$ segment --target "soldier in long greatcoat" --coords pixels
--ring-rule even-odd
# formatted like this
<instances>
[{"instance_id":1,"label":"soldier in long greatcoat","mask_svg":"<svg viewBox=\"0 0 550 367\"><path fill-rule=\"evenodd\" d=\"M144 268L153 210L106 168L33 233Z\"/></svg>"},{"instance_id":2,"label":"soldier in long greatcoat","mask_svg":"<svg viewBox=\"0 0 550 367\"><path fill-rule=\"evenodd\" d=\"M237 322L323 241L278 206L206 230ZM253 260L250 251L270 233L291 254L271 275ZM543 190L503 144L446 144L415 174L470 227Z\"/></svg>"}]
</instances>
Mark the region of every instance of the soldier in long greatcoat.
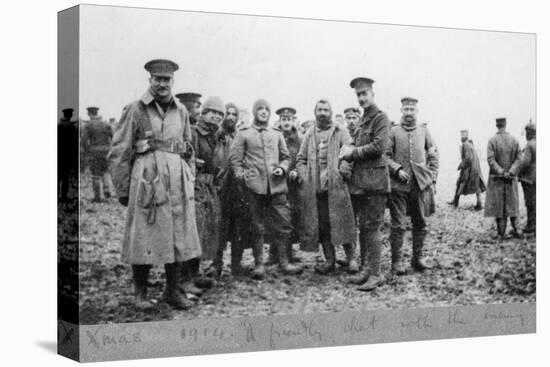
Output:
<instances>
[{"instance_id":1,"label":"soldier in long greatcoat","mask_svg":"<svg viewBox=\"0 0 550 367\"><path fill-rule=\"evenodd\" d=\"M163 299L175 309L185 309L194 305L179 289L179 264L201 256L201 249L195 220L193 151L191 145L191 132L188 114L184 106L172 96L173 74L179 67L171 60L156 59L145 64L145 68L150 74L150 87L141 98L124 107L121 119L115 132L109 157L112 165L113 179L120 203L128 208L122 247L122 260L131 264L136 295L136 305L141 308L148 308L152 306L147 297L148 273L152 265L164 265L166 274L166 286Z\"/></svg>"}]
</instances>

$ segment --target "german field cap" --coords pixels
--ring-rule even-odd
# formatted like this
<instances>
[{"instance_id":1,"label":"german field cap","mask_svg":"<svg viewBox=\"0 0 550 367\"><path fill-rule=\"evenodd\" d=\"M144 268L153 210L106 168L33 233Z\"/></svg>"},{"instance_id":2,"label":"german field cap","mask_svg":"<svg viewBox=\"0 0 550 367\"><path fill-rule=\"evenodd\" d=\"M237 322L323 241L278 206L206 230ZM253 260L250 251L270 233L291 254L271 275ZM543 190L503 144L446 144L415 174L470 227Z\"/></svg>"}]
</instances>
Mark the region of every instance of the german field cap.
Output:
<instances>
[{"instance_id":1,"label":"german field cap","mask_svg":"<svg viewBox=\"0 0 550 367\"><path fill-rule=\"evenodd\" d=\"M357 93L368 89L372 89L372 86L374 82L375 81L371 79L366 77L358 77L353 79L350 83L350 87L355 89Z\"/></svg>"},{"instance_id":2,"label":"german field cap","mask_svg":"<svg viewBox=\"0 0 550 367\"><path fill-rule=\"evenodd\" d=\"M94 106L90 106L86 108L87 111L93 113L97 112L99 109L99 107Z\"/></svg>"},{"instance_id":3,"label":"german field cap","mask_svg":"<svg viewBox=\"0 0 550 367\"><path fill-rule=\"evenodd\" d=\"M403 97L401 100L402 105L416 105L418 103L418 99L417 99L413 97Z\"/></svg>"},{"instance_id":4,"label":"german field cap","mask_svg":"<svg viewBox=\"0 0 550 367\"><path fill-rule=\"evenodd\" d=\"M172 77L175 71L179 70L179 66L174 62L170 60L164 59L155 59L145 63L144 68L153 76L165 76Z\"/></svg>"},{"instance_id":5,"label":"german field cap","mask_svg":"<svg viewBox=\"0 0 550 367\"><path fill-rule=\"evenodd\" d=\"M355 107L349 107L344 109L344 113L345 115L349 113L361 114L360 113L360 112L359 108Z\"/></svg>"},{"instance_id":6,"label":"german field cap","mask_svg":"<svg viewBox=\"0 0 550 367\"><path fill-rule=\"evenodd\" d=\"M276 114L280 116L285 115L291 116L296 114L296 109L295 109L292 107L280 107L276 112Z\"/></svg>"}]
</instances>

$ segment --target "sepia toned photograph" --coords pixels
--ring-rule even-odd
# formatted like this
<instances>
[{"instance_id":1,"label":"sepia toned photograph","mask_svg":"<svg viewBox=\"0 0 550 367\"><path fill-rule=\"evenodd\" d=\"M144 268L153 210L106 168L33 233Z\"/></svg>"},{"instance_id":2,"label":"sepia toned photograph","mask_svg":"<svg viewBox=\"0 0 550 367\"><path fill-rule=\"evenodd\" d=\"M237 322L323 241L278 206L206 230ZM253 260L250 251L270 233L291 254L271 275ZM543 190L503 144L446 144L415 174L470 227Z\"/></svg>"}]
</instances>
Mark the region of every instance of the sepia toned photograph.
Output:
<instances>
[{"instance_id":1,"label":"sepia toned photograph","mask_svg":"<svg viewBox=\"0 0 550 367\"><path fill-rule=\"evenodd\" d=\"M58 200L60 239L71 237L61 229L78 223L78 246L59 247L78 261L64 267L59 276L78 273L78 284L61 281L59 300L78 303L78 321L86 325L328 313L536 302L536 39L534 34L148 9L80 5L78 70L58 70L79 75L78 95L60 90L58 132L59 145ZM65 215L78 207L78 217Z\"/></svg>"}]
</instances>

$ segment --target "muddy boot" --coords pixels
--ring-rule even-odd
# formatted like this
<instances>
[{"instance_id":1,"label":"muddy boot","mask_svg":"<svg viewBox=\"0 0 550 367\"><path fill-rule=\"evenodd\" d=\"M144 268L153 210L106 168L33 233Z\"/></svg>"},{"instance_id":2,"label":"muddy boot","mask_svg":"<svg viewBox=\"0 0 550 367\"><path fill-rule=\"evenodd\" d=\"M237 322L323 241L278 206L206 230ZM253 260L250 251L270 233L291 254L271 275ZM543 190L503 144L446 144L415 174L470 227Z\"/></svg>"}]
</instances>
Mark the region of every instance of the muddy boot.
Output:
<instances>
[{"instance_id":1,"label":"muddy boot","mask_svg":"<svg viewBox=\"0 0 550 367\"><path fill-rule=\"evenodd\" d=\"M287 256L288 254L287 246L290 244L286 244L282 242L277 245L279 257L279 266L282 273L288 275L300 274L303 270L303 266L299 265L290 264Z\"/></svg>"},{"instance_id":2,"label":"muddy boot","mask_svg":"<svg viewBox=\"0 0 550 367\"><path fill-rule=\"evenodd\" d=\"M293 247L293 245L289 243L286 247L287 251L287 256L289 263L300 263L301 261L301 259L297 256L295 254Z\"/></svg>"},{"instance_id":3,"label":"muddy boot","mask_svg":"<svg viewBox=\"0 0 550 367\"><path fill-rule=\"evenodd\" d=\"M323 264L317 265L314 268L316 272L323 275L328 274L334 272L335 268L335 251L334 246L329 242L327 241L322 243L323 253L324 253L325 261Z\"/></svg>"},{"instance_id":4,"label":"muddy boot","mask_svg":"<svg viewBox=\"0 0 550 367\"><path fill-rule=\"evenodd\" d=\"M362 239L366 245L367 253L367 271L363 273L368 275L366 280L360 287L356 288L361 291L371 291L378 287L383 282L380 276L381 241L381 234L378 228L377 229L371 228L364 230L365 233Z\"/></svg>"},{"instance_id":5,"label":"muddy boot","mask_svg":"<svg viewBox=\"0 0 550 367\"><path fill-rule=\"evenodd\" d=\"M402 261L402 256L401 252L403 241L403 231L399 229L392 229L390 236L391 254L392 263L391 268L392 273L398 276L405 275L406 271L405 267Z\"/></svg>"},{"instance_id":6,"label":"muddy boot","mask_svg":"<svg viewBox=\"0 0 550 367\"><path fill-rule=\"evenodd\" d=\"M209 277L202 275L200 271L201 260L197 257L192 259L187 262L190 273L191 278L193 281L194 286L203 289L209 289L213 288L216 284L215 280Z\"/></svg>"},{"instance_id":7,"label":"muddy boot","mask_svg":"<svg viewBox=\"0 0 550 367\"><path fill-rule=\"evenodd\" d=\"M354 248L353 244L344 244L343 247L344 251L346 255L347 265L347 270L348 274L355 274L359 272L359 265L354 255Z\"/></svg>"},{"instance_id":8,"label":"muddy boot","mask_svg":"<svg viewBox=\"0 0 550 367\"><path fill-rule=\"evenodd\" d=\"M255 264L254 268L251 273L251 278L255 280L260 280L264 279L265 275L265 270L263 260L263 251L264 241L263 236L261 236L255 240L253 244L253 253Z\"/></svg>"},{"instance_id":9,"label":"muddy boot","mask_svg":"<svg viewBox=\"0 0 550 367\"><path fill-rule=\"evenodd\" d=\"M215 257L212 263L205 272L205 275L218 281L221 277L223 266L223 258L225 249L227 245L227 242L223 240L220 240L216 253Z\"/></svg>"},{"instance_id":10,"label":"muddy boot","mask_svg":"<svg viewBox=\"0 0 550 367\"><path fill-rule=\"evenodd\" d=\"M383 283L383 279L378 275L373 275L369 276L367 281L357 288L357 290L366 292L371 291L375 289L381 285Z\"/></svg>"},{"instance_id":11,"label":"muddy boot","mask_svg":"<svg viewBox=\"0 0 550 367\"><path fill-rule=\"evenodd\" d=\"M178 267L178 263L172 263L170 264L165 264L166 280L166 287L162 297L163 301L170 305L173 308L179 310L185 310L191 308L194 304L191 300L187 299L186 295L181 293L178 287L178 275L179 271Z\"/></svg>"},{"instance_id":12,"label":"muddy boot","mask_svg":"<svg viewBox=\"0 0 550 367\"><path fill-rule=\"evenodd\" d=\"M507 218L496 218L497 234L497 239L499 240L503 240L505 237L506 230L506 226Z\"/></svg>"},{"instance_id":13,"label":"muddy boot","mask_svg":"<svg viewBox=\"0 0 550 367\"><path fill-rule=\"evenodd\" d=\"M203 294L203 290L195 286L192 278L191 269L191 265L187 261L178 263L179 283L178 281L179 287L178 287L180 292L187 295L191 299L195 299Z\"/></svg>"},{"instance_id":14,"label":"muddy boot","mask_svg":"<svg viewBox=\"0 0 550 367\"><path fill-rule=\"evenodd\" d=\"M413 269L420 272L430 268L423 256L423 250L425 237L427 232L425 229L416 231L413 228L413 252L411 261L411 265Z\"/></svg>"},{"instance_id":15,"label":"muddy boot","mask_svg":"<svg viewBox=\"0 0 550 367\"><path fill-rule=\"evenodd\" d=\"M234 243L236 244L231 243L231 272L233 276L242 276L246 274L252 269L244 268L241 264L243 252L242 243Z\"/></svg>"},{"instance_id":16,"label":"muddy boot","mask_svg":"<svg viewBox=\"0 0 550 367\"><path fill-rule=\"evenodd\" d=\"M364 283L368 280L369 276L368 252L367 250L368 240L366 229L362 231L360 231L358 236L359 238L360 249L361 255L360 253L361 259L362 267L360 272L356 275L349 278L348 281L349 283L359 285Z\"/></svg>"},{"instance_id":17,"label":"muddy boot","mask_svg":"<svg viewBox=\"0 0 550 367\"><path fill-rule=\"evenodd\" d=\"M510 220L512 228L511 235L516 238L521 238L523 233L522 232L517 226L517 218L515 217L510 217Z\"/></svg>"},{"instance_id":18,"label":"muddy boot","mask_svg":"<svg viewBox=\"0 0 550 367\"><path fill-rule=\"evenodd\" d=\"M279 262L278 252L276 247L274 244L270 244L269 247L268 259L266 263L267 266L278 264Z\"/></svg>"},{"instance_id":19,"label":"muddy boot","mask_svg":"<svg viewBox=\"0 0 550 367\"><path fill-rule=\"evenodd\" d=\"M474 208L477 211L479 211L483 209L483 207L481 201L481 195L478 191L478 193L476 193L476 204Z\"/></svg>"},{"instance_id":20,"label":"muddy boot","mask_svg":"<svg viewBox=\"0 0 550 367\"><path fill-rule=\"evenodd\" d=\"M455 195L452 201L448 202L448 204L455 207L456 209L459 205L459 201L460 197L459 195Z\"/></svg>"},{"instance_id":21,"label":"muddy boot","mask_svg":"<svg viewBox=\"0 0 550 367\"><path fill-rule=\"evenodd\" d=\"M149 309L153 307L153 304L149 300L147 294L147 283L150 267L149 265L132 265L133 279L134 284L135 300L135 305L137 309L144 310Z\"/></svg>"}]
</instances>

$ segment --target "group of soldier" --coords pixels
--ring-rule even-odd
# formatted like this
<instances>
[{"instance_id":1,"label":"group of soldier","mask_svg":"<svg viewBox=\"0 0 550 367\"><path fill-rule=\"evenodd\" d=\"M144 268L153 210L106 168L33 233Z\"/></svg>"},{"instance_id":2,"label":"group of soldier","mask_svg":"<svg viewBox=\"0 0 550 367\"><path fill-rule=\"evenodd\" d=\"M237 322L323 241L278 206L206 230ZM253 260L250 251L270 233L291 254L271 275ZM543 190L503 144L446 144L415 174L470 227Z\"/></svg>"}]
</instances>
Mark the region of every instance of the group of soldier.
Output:
<instances>
[{"instance_id":1,"label":"group of soldier","mask_svg":"<svg viewBox=\"0 0 550 367\"><path fill-rule=\"evenodd\" d=\"M114 134L105 127L93 127L94 111L88 110L91 120L85 139L94 147L93 137L99 132L112 139L102 149L104 161L96 159L97 170L93 171L94 192L98 193L105 166L110 166L119 203L128 207L122 250L122 259L131 264L137 307L152 307L146 291L149 271L153 265L165 265L166 287L162 298L175 309L186 309L221 277L226 244L231 243L231 273L235 276L247 275L259 281L266 276L265 266L276 263L283 274L301 274L303 267L292 246L298 242L302 251L317 252L321 246L325 261L314 268L319 274L331 274L339 263L351 274L349 281L363 291L373 291L383 283L381 272L381 228L387 207L391 215L391 272L399 276L408 272L401 252L409 215L412 223L412 253L410 264L414 271L423 271L430 267L423 254L427 229L426 218L435 211L434 199L439 163L437 147L426 126L417 122L418 100L408 96L401 100L402 121L393 124L374 102L373 79L357 77L349 83L361 108L351 107L344 111L345 121L335 122L330 101L321 98L313 107L315 120L297 124L295 108L283 107L276 110L279 120L273 127L269 123L273 106L265 99L257 99L252 106L252 122L239 125L239 108L233 103L224 104L220 97L210 96L202 104L198 93L172 94L174 75L179 66L171 60L158 59L145 63L150 86L142 97L126 106ZM501 182L493 204L486 207L488 214L515 217L512 206L494 208L497 195L518 195L512 188L519 164L516 160L505 162L500 159L513 139L500 131L492 140L495 153L489 159L491 170L489 189ZM245 248L252 248L254 266L247 270L241 263ZM463 184L465 173L459 180L455 202L462 195L471 193L472 188ZM479 164L463 158L463 171L469 165L472 178ZM336 261L336 246L342 246L346 259ZM463 155L469 157L469 142L464 140ZM269 244L268 261L264 262L264 244ZM207 269L201 269L201 260L211 260ZM475 192L484 190L483 182L478 181ZM356 244L360 255L356 259Z\"/></svg>"}]
</instances>

